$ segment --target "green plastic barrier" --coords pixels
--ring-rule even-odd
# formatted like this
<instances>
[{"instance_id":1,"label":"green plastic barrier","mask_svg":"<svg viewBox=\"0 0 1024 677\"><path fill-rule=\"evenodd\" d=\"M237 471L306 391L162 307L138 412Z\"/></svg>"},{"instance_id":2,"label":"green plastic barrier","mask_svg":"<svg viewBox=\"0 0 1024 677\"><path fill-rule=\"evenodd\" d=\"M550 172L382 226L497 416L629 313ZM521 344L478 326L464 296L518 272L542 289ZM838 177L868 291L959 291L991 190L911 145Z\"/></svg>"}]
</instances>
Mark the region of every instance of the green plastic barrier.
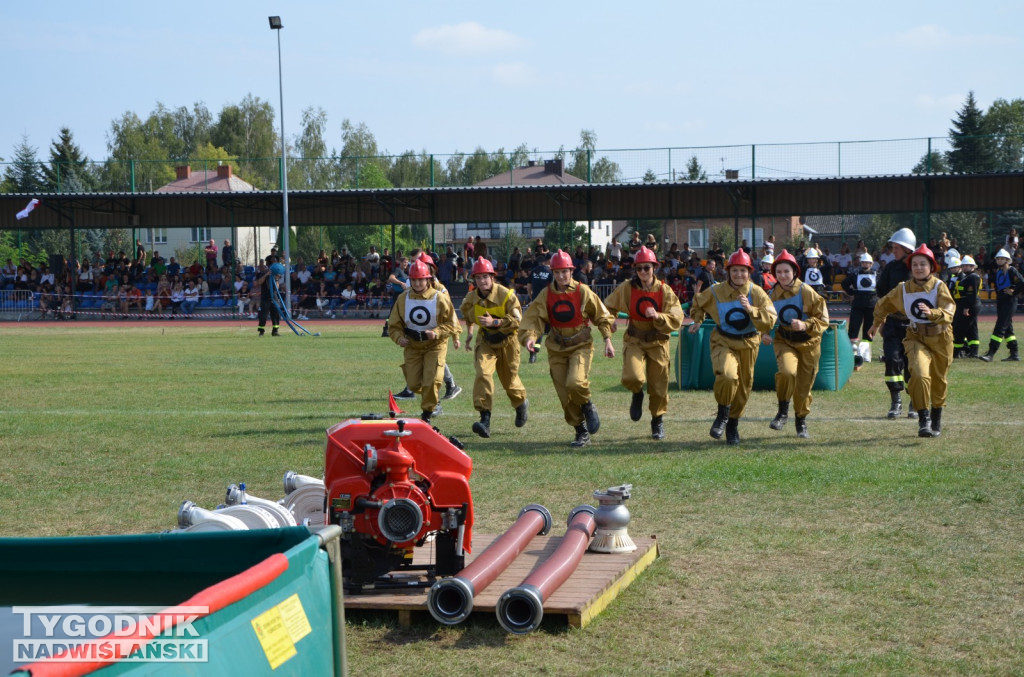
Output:
<instances>
[{"instance_id":1,"label":"green plastic barrier","mask_svg":"<svg viewBox=\"0 0 1024 677\"><path fill-rule=\"evenodd\" d=\"M713 388L714 376L710 358L710 335L715 326L713 321L708 320L703 323L696 333L691 335L685 328L681 331L675 363L676 383L680 390L709 390ZM845 321L832 322L822 337L822 349L819 361L819 370L812 389L838 391L845 385L853 371L854 363L853 352ZM756 362L753 387L757 390L774 390L777 365L773 347L761 345Z\"/></svg>"},{"instance_id":2,"label":"green plastic barrier","mask_svg":"<svg viewBox=\"0 0 1024 677\"><path fill-rule=\"evenodd\" d=\"M28 539L0 539L0 607L79 604L122 606L166 606L179 604L213 584L221 582L280 552L287 558L287 568L273 580L231 604L191 623L198 638L208 642L205 662L118 662L92 673L106 677L121 675L220 675L344 675L344 617L336 527L327 527L327 543L305 527L281 529L210 533ZM304 635L293 628L309 623ZM287 631L300 636L293 641ZM173 631L161 637L174 638Z\"/></svg>"}]
</instances>

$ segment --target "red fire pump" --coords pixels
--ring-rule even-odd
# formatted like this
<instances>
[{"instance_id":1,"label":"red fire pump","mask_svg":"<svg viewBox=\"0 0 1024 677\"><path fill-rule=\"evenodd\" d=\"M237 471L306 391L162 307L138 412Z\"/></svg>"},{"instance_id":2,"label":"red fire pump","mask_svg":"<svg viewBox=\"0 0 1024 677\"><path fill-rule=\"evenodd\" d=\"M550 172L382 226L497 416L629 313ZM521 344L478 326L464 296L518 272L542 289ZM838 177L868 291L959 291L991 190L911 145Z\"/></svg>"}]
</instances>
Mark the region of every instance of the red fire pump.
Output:
<instances>
[{"instance_id":1,"label":"red fire pump","mask_svg":"<svg viewBox=\"0 0 1024 677\"><path fill-rule=\"evenodd\" d=\"M350 592L401 587L428 587L433 582L387 574L394 572L424 570L428 578L453 575L464 567L465 553L470 552L473 518L469 479L472 472L472 459L424 421L417 419L350 419L328 429L325 464L328 522L341 525L344 587ZM435 559L431 565L413 565L413 549L424 545L432 539Z\"/></svg>"}]
</instances>

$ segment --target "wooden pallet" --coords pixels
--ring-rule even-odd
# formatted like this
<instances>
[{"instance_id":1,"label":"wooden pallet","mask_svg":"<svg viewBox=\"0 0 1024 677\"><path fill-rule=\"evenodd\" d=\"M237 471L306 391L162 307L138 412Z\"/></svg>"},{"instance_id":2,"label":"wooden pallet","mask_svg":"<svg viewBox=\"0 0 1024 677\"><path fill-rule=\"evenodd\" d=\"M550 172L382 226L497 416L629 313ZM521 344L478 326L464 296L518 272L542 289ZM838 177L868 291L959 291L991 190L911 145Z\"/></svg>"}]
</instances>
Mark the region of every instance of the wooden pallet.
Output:
<instances>
[{"instance_id":1,"label":"wooden pallet","mask_svg":"<svg viewBox=\"0 0 1024 677\"><path fill-rule=\"evenodd\" d=\"M566 616L568 626L583 628L608 606L614 598L660 555L656 535L646 538L634 538L637 548L633 553L605 554L587 552L573 575L544 602L544 615ZM487 614L494 615L498 599L507 589L517 586L556 549L562 536L537 536L504 572L475 597L471 617ZM396 592L369 592L361 594L346 594L345 610L397 611L400 626L410 626L414 612L427 613L427 588L415 588ZM483 552L497 536L492 534L475 534L473 540L474 555L467 555L467 565L477 555ZM433 548L426 547L416 550L414 564L429 563Z\"/></svg>"}]
</instances>

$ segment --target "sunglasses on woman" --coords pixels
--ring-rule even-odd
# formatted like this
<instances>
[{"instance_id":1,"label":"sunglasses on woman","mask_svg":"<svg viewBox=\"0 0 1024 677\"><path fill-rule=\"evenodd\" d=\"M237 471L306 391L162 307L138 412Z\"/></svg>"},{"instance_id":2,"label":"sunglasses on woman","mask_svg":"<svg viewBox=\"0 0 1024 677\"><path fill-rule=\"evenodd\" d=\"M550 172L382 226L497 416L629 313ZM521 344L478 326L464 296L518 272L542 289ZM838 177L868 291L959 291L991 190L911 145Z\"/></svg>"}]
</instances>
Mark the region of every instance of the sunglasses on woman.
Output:
<instances>
[{"instance_id":1,"label":"sunglasses on woman","mask_svg":"<svg viewBox=\"0 0 1024 677\"><path fill-rule=\"evenodd\" d=\"M651 271L655 268L651 265L639 265L634 268L639 271Z\"/></svg>"}]
</instances>

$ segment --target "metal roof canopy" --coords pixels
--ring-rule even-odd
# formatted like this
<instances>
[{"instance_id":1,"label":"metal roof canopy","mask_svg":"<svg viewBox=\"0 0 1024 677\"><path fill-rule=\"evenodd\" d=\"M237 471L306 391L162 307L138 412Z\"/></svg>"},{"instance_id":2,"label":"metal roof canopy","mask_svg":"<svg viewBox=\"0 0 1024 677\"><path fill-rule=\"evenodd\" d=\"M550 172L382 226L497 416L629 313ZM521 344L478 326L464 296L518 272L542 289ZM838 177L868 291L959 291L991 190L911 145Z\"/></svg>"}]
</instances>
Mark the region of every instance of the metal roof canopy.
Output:
<instances>
[{"instance_id":1,"label":"metal roof canopy","mask_svg":"<svg viewBox=\"0 0 1024 677\"><path fill-rule=\"evenodd\" d=\"M647 219L685 219L838 214L1005 210L1024 209L1024 172L992 174L907 176L629 184L589 184L546 186L498 186L289 191L291 226L419 224ZM242 192L26 194L0 194L0 229L119 228L160 228L280 226L281 220L281 193L277 191ZM34 196L42 201L28 219L19 222L14 216Z\"/></svg>"}]
</instances>

